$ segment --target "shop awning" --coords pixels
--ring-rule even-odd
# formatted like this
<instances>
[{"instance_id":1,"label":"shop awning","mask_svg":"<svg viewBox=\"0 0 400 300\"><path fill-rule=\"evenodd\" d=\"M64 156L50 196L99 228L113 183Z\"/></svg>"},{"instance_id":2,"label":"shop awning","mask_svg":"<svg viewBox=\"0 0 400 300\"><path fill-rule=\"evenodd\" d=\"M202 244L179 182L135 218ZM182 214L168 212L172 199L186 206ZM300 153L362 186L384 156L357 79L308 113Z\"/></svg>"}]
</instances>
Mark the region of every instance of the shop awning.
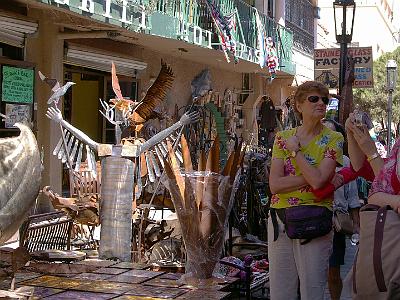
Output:
<instances>
[{"instance_id":1,"label":"shop awning","mask_svg":"<svg viewBox=\"0 0 400 300\"><path fill-rule=\"evenodd\" d=\"M25 47L25 39L26 35L35 33L38 28L38 23L14 18L10 16L0 15L0 41L7 44L18 47Z\"/></svg>"},{"instance_id":2,"label":"shop awning","mask_svg":"<svg viewBox=\"0 0 400 300\"><path fill-rule=\"evenodd\" d=\"M108 52L93 48L90 48L78 45L72 44L68 44L67 47L64 62L68 64L78 66L85 67L102 71L106 72L110 72L111 68L111 61L116 65L117 73L123 75L131 77L135 77L138 71L144 70L147 66L147 63L135 60L131 58L119 56L112 52Z\"/></svg>"}]
</instances>

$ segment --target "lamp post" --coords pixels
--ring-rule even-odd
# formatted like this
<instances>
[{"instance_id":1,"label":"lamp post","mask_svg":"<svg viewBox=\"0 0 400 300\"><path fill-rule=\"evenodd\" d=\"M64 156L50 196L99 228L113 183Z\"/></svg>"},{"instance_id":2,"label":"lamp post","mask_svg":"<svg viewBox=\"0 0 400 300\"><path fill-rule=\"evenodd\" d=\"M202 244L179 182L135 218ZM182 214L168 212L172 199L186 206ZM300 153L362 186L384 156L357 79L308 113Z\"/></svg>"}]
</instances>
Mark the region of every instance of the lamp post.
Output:
<instances>
[{"instance_id":1,"label":"lamp post","mask_svg":"<svg viewBox=\"0 0 400 300\"><path fill-rule=\"evenodd\" d=\"M346 67L347 57L347 44L351 42L353 33L354 20L356 5L354 0L335 0L333 3L334 12L335 30L336 39L340 46L340 57L339 80L339 95L343 96L342 94L344 83Z\"/></svg>"},{"instance_id":2,"label":"lamp post","mask_svg":"<svg viewBox=\"0 0 400 300\"><path fill-rule=\"evenodd\" d=\"M391 133L392 111L392 95L395 89L397 78L397 64L395 60L388 60L386 66L386 88L388 92L388 98L387 113L388 117L387 132L387 149L388 153L390 152L391 148Z\"/></svg>"}]
</instances>

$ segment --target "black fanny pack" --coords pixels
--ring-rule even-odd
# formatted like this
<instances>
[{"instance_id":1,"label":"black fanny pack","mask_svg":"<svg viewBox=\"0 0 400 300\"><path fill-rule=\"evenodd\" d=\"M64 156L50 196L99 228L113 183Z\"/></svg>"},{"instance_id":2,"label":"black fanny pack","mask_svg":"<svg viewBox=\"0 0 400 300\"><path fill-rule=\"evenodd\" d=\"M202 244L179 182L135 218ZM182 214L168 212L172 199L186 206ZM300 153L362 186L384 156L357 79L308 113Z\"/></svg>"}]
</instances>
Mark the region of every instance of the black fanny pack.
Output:
<instances>
[{"instance_id":1,"label":"black fanny pack","mask_svg":"<svg viewBox=\"0 0 400 300\"><path fill-rule=\"evenodd\" d=\"M332 230L332 219L333 213L326 207L310 205L303 205L282 209L271 209L271 218L274 225L274 242L278 237L279 231L276 216L278 216L284 224L287 236L292 239L302 239L309 240L326 235Z\"/></svg>"}]
</instances>

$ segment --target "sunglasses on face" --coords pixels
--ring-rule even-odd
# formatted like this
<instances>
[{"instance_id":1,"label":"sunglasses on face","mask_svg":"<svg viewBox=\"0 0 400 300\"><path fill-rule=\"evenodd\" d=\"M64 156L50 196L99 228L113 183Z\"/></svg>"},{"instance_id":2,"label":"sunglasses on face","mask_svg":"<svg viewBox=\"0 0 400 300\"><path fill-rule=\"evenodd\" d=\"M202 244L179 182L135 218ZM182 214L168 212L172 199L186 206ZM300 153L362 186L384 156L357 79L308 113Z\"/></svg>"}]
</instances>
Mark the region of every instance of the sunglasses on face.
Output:
<instances>
[{"instance_id":1,"label":"sunglasses on face","mask_svg":"<svg viewBox=\"0 0 400 300\"><path fill-rule=\"evenodd\" d=\"M324 104L327 105L329 104L330 99L327 97L322 97L314 95L315 96L309 96L307 99L308 101L312 103L316 103L321 99Z\"/></svg>"}]
</instances>

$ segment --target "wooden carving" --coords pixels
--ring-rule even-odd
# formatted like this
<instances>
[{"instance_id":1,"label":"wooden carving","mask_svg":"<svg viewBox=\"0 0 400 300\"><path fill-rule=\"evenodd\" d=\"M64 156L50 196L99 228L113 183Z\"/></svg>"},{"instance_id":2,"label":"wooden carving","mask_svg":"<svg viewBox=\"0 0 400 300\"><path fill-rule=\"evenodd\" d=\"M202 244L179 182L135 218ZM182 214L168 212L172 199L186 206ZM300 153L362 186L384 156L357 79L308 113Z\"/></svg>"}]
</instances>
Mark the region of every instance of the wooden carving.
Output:
<instances>
[{"instance_id":1,"label":"wooden carving","mask_svg":"<svg viewBox=\"0 0 400 300\"><path fill-rule=\"evenodd\" d=\"M340 120L339 120L341 124L344 124L349 115L352 110L353 112L353 84L355 80L354 72L355 70L355 63L354 59L350 56L348 56L348 59L346 65L345 77L344 84L341 97L342 97L342 100L340 104Z\"/></svg>"}]
</instances>

